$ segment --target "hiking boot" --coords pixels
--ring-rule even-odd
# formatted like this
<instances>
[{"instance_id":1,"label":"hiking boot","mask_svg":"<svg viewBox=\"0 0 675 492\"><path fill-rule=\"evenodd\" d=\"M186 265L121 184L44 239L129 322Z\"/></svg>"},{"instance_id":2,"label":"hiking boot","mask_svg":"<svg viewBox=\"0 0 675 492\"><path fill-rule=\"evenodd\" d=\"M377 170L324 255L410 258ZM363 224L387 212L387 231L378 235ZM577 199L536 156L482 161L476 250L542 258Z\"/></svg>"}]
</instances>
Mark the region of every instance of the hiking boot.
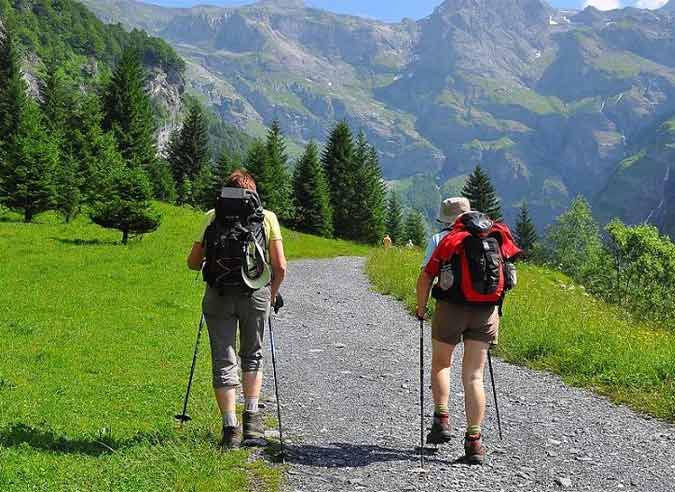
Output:
<instances>
[{"instance_id":1,"label":"hiking boot","mask_svg":"<svg viewBox=\"0 0 675 492\"><path fill-rule=\"evenodd\" d=\"M474 465L483 465L485 454L485 449L482 444L482 438L481 434L471 435L466 434L464 442L465 454L468 463Z\"/></svg>"},{"instance_id":2,"label":"hiking boot","mask_svg":"<svg viewBox=\"0 0 675 492\"><path fill-rule=\"evenodd\" d=\"M434 414L433 423L430 433L427 435L426 442L429 444L443 444L449 442L452 438L449 414Z\"/></svg>"},{"instance_id":3,"label":"hiking boot","mask_svg":"<svg viewBox=\"0 0 675 492\"><path fill-rule=\"evenodd\" d=\"M243 435L244 441L256 441L265 439L265 430L263 420L261 413L243 412Z\"/></svg>"},{"instance_id":4,"label":"hiking boot","mask_svg":"<svg viewBox=\"0 0 675 492\"><path fill-rule=\"evenodd\" d=\"M242 438L242 434L239 427L223 427L223 438L221 444L224 449L231 449L239 447L241 444Z\"/></svg>"}]
</instances>

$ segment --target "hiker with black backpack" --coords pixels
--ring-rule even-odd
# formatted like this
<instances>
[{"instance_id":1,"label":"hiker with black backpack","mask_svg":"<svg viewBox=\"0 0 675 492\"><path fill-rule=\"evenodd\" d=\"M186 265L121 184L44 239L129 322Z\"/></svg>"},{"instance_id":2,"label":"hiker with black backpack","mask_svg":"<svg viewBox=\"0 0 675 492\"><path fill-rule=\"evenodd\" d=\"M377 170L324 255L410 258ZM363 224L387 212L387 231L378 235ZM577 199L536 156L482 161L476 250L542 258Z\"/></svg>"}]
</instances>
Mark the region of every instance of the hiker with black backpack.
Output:
<instances>
[{"instance_id":1,"label":"hiker with black backpack","mask_svg":"<svg viewBox=\"0 0 675 492\"><path fill-rule=\"evenodd\" d=\"M244 440L253 443L264 440L264 426L258 403L262 382L263 337L271 306L277 305L277 298L287 267L279 222L274 213L263 209L253 177L245 171L240 170L232 173L224 187L215 199L215 208L206 214L204 226L195 241L187 261L190 269L197 271L202 270L206 286L202 307L209 334L212 357L213 385L217 402L222 415L223 435L222 446L227 449L239 446ZM239 332L239 352L245 405L241 430L236 413L236 389L240 383L236 346L237 328Z\"/></svg>"},{"instance_id":2,"label":"hiker with black backpack","mask_svg":"<svg viewBox=\"0 0 675 492\"><path fill-rule=\"evenodd\" d=\"M417 285L417 317L422 323L426 316L430 292L437 301L432 321L432 363L431 374L432 390L435 406L432 428L426 439L430 444L441 444L449 442L453 436L448 407L450 387L449 379L455 347L463 340L464 352L462 367L462 380L464 388L467 425L464 441L465 456L468 463L483 464L485 454L481 428L485 415L486 400L483 377L489 349L498 337L502 301L507 291L515 286L515 268L511 262L520 253L506 224L493 222L487 215L471 210L469 201L464 198L450 198L443 202L439 219L444 230L432 237Z\"/></svg>"}]
</instances>

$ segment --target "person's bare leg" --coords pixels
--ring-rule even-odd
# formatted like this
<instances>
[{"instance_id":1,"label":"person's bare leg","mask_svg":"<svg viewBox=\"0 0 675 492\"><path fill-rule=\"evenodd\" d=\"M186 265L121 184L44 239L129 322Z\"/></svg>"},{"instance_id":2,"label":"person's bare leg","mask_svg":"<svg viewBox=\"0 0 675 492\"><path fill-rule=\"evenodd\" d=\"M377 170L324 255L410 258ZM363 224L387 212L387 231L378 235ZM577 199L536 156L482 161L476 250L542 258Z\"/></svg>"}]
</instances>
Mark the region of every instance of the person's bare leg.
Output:
<instances>
[{"instance_id":1,"label":"person's bare leg","mask_svg":"<svg viewBox=\"0 0 675 492\"><path fill-rule=\"evenodd\" d=\"M247 399L253 398L258 399L260 394L263 380L263 375L262 371L257 371L255 372L244 372L242 376L243 382L243 389L244 397Z\"/></svg>"},{"instance_id":2,"label":"person's bare leg","mask_svg":"<svg viewBox=\"0 0 675 492\"><path fill-rule=\"evenodd\" d=\"M464 354L462 372L462 377L465 395L465 408L468 428L475 426L481 426L485 417L486 398L484 384L484 371L489 347L488 343L471 340L465 340L464 347Z\"/></svg>"},{"instance_id":3,"label":"person's bare leg","mask_svg":"<svg viewBox=\"0 0 675 492\"><path fill-rule=\"evenodd\" d=\"M432 342L432 360L431 379L433 399L436 405L448 405L450 386L449 381L452 362L452 358L455 346L438 341L434 339Z\"/></svg>"},{"instance_id":4,"label":"person's bare leg","mask_svg":"<svg viewBox=\"0 0 675 492\"><path fill-rule=\"evenodd\" d=\"M227 387L225 388L215 388L214 390L215 396L222 416L228 413L232 413L236 412L236 387Z\"/></svg>"}]
</instances>

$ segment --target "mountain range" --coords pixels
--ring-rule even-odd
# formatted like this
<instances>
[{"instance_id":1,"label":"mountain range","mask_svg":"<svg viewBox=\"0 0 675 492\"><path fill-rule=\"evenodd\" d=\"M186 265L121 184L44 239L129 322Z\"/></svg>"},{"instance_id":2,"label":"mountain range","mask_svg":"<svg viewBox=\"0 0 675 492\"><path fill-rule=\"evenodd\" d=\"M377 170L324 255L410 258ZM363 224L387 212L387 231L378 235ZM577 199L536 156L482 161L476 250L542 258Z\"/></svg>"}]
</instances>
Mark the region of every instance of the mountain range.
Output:
<instances>
[{"instance_id":1,"label":"mountain range","mask_svg":"<svg viewBox=\"0 0 675 492\"><path fill-rule=\"evenodd\" d=\"M355 127L363 129L380 151L386 178L400 184L423 175L440 190L453 190L478 162L493 177L510 219L521 202L527 200L539 224L547 223L580 193L594 203L598 217L616 216L633 223L651 219L673 234L666 221L668 203L675 204L675 186L669 186L675 136L669 130L675 111L675 0L656 12L632 8L605 12L589 7L582 11L560 11L540 0L447 0L426 19L387 23L307 8L301 0L267 0L241 7L164 8L128 0L84 0L101 19L144 30L169 42L185 58L187 88L209 102L225 120L257 136L275 118L297 144L324 137L336 120L345 119Z\"/></svg>"}]
</instances>

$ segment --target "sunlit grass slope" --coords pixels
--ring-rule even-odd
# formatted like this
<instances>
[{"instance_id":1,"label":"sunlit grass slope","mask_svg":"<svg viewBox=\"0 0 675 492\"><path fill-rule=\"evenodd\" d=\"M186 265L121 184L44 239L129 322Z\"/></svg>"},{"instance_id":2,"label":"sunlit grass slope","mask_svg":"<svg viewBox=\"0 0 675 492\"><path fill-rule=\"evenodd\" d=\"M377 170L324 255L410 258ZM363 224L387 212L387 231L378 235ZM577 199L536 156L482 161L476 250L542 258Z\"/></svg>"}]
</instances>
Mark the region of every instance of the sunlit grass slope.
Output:
<instances>
[{"instance_id":1,"label":"sunlit grass slope","mask_svg":"<svg viewBox=\"0 0 675 492\"><path fill-rule=\"evenodd\" d=\"M37 224L21 224L15 216L4 214L0 220L0 453L0 491L215 491L232 492L249 490L251 482L269 491L278 488L279 472L260 463L249 464L247 451L224 454L216 448L219 437L218 417L211 391L207 340L203 340L190 411L195 420L181 431L172 421L181 406L199 317L202 282L185 269L185 258L203 220L200 213L159 204L165 218L159 231L121 247L119 233L98 228L82 217L67 226L49 214L38 217ZM366 254L367 248L284 231L289 258Z\"/></svg>"},{"instance_id":2,"label":"sunlit grass slope","mask_svg":"<svg viewBox=\"0 0 675 492\"><path fill-rule=\"evenodd\" d=\"M507 298L498 354L508 361L558 373L570 384L591 388L617 402L668 420L675 421L675 334L664 330L635 322L623 311L592 298L562 274L544 268L519 264L519 286ZM389 251L381 250L369 258L368 269L370 277L380 292L391 294L404 301L407 307L412 310L415 304L415 282L420 270L421 252L396 249Z\"/></svg>"}]
</instances>

